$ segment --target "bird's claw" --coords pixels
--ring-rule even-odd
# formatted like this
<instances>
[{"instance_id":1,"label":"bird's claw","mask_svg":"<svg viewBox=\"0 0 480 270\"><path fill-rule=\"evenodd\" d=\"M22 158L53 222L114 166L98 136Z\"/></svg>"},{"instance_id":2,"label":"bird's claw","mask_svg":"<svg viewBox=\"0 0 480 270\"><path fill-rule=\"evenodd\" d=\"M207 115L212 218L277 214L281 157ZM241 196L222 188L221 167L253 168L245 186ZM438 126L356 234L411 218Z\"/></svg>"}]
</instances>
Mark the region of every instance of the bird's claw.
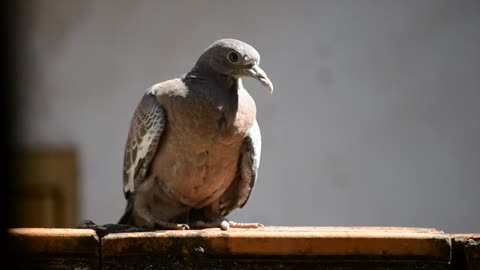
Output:
<instances>
[{"instance_id":1,"label":"bird's claw","mask_svg":"<svg viewBox=\"0 0 480 270\"><path fill-rule=\"evenodd\" d=\"M225 220L223 220L220 225L221 230L228 230L230 228L230 224L229 221Z\"/></svg>"},{"instance_id":2,"label":"bird's claw","mask_svg":"<svg viewBox=\"0 0 480 270\"><path fill-rule=\"evenodd\" d=\"M227 230L231 228L242 228L246 229L247 228L251 228L256 229L265 227L264 226L264 225L260 223L239 223L231 221L225 220L221 222L220 227L223 230Z\"/></svg>"},{"instance_id":3,"label":"bird's claw","mask_svg":"<svg viewBox=\"0 0 480 270\"><path fill-rule=\"evenodd\" d=\"M190 229L189 225L185 224L177 224L175 229L178 230L188 230Z\"/></svg>"}]
</instances>

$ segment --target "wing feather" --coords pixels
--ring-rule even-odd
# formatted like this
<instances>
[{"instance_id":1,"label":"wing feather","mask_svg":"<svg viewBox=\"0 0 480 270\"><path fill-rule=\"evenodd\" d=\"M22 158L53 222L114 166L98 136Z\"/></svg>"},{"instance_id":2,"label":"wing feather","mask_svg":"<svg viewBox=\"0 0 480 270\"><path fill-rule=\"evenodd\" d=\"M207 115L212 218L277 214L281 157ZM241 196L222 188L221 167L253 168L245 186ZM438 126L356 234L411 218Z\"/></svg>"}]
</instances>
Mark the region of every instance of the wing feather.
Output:
<instances>
[{"instance_id":1,"label":"wing feather","mask_svg":"<svg viewBox=\"0 0 480 270\"><path fill-rule=\"evenodd\" d=\"M132 117L124 154L123 175L123 189L126 199L143 182L148 175L150 166L153 158L157 150L158 144L166 122L166 114L165 110L158 102L154 95L149 90L143 97L136 109Z\"/></svg>"},{"instance_id":2,"label":"wing feather","mask_svg":"<svg viewBox=\"0 0 480 270\"><path fill-rule=\"evenodd\" d=\"M222 196L220 202L220 211L223 216L227 215L233 210L237 208L242 208L247 202L250 196L256 181L258 173L258 169L260 164L261 150L261 133L257 121L255 121L249 132L249 135L244 139L241 150L238 168L235 180L233 182L227 190Z\"/></svg>"}]
</instances>

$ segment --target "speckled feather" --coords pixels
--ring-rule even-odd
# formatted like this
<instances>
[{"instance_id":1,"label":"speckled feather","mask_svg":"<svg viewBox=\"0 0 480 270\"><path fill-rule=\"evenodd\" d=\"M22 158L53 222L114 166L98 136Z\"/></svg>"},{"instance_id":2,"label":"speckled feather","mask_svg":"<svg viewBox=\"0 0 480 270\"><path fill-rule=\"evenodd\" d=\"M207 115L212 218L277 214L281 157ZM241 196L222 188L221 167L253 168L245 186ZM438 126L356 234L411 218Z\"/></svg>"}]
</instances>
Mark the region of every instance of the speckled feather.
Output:
<instances>
[{"instance_id":1,"label":"speckled feather","mask_svg":"<svg viewBox=\"0 0 480 270\"><path fill-rule=\"evenodd\" d=\"M151 165L152 160L156 151L160 137L163 131L166 119L165 115L165 111L158 103L155 98L151 93L147 92L143 97L140 103L137 107L132 118L124 154L123 174L124 192L127 199L129 194L135 191L135 187L140 185L146 177Z\"/></svg>"}]
</instances>

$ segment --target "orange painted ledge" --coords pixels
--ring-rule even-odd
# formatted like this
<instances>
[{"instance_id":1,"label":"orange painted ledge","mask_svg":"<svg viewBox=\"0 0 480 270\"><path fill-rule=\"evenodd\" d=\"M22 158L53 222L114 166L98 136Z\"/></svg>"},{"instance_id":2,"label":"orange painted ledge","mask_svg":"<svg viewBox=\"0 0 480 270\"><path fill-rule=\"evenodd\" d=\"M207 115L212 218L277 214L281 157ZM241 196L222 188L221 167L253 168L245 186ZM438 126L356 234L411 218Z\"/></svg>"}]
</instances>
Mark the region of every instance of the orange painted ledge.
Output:
<instances>
[{"instance_id":1,"label":"orange painted ledge","mask_svg":"<svg viewBox=\"0 0 480 270\"><path fill-rule=\"evenodd\" d=\"M228 231L213 229L181 231L163 230L148 232L122 233L109 234L100 239L92 229L81 229L14 228L9 230L9 240L16 259L23 269L127 269L148 268L154 265L162 265L163 269L189 268L214 269L275 269L274 265L289 269L311 266L315 269L366 269L386 267L390 269L479 269L480 234L449 234L435 229L425 228L379 227L267 227L258 229L232 229Z\"/></svg>"},{"instance_id":2,"label":"orange painted ledge","mask_svg":"<svg viewBox=\"0 0 480 270\"><path fill-rule=\"evenodd\" d=\"M94 230L84 229L58 229L36 228L15 228L9 230L10 239L12 240L14 250L30 253L38 253L42 252L57 253L88 254L95 256L99 256L99 243L100 241Z\"/></svg>"},{"instance_id":3,"label":"orange painted ledge","mask_svg":"<svg viewBox=\"0 0 480 270\"><path fill-rule=\"evenodd\" d=\"M8 230L9 242L9 251L11 252L16 269L94 269L100 269L100 240L94 230L84 229L57 229L35 228L17 228Z\"/></svg>"},{"instance_id":4,"label":"orange painted ledge","mask_svg":"<svg viewBox=\"0 0 480 270\"><path fill-rule=\"evenodd\" d=\"M450 260L450 249L451 243L449 235L434 229L410 228L375 227L267 227L258 229L232 229L228 231L222 231L218 229L212 229L185 231L163 231L135 233L109 234L102 239L102 256L116 256L120 254L145 253L168 253L175 249L187 253L202 252L206 254L225 255L283 256L293 255L304 256L339 256L400 257L423 258L447 262Z\"/></svg>"}]
</instances>

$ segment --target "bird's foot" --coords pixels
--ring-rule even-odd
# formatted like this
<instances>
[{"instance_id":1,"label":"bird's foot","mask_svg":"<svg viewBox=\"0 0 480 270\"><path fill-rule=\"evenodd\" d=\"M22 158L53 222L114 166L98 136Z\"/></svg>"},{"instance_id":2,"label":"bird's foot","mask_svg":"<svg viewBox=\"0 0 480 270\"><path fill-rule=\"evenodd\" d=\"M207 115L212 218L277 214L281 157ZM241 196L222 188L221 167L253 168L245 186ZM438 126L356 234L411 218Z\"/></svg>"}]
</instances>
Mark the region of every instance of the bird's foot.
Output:
<instances>
[{"instance_id":1,"label":"bird's foot","mask_svg":"<svg viewBox=\"0 0 480 270\"><path fill-rule=\"evenodd\" d=\"M209 222L201 221L197 221L191 224L192 228L198 229L213 228L219 228L223 230L227 230L231 228L253 228L258 229L256 228L264 227L264 225L259 223L239 223L223 219L219 219L219 220Z\"/></svg>"},{"instance_id":2,"label":"bird's foot","mask_svg":"<svg viewBox=\"0 0 480 270\"><path fill-rule=\"evenodd\" d=\"M225 220L223 220L220 226L221 229L223 230L227 230L230 228L250 228L254 229L263 228L264 226L263 224L259 223L239 223L231 221Z\"/></svg>"},{"instance_id":3,"label":"bird's foot","mask_svg":"<svg viewBox=\"0 0 480 270\"><path fill-rule=\"evenodd\" d=\"M141 218L146 222L147 226L148 227L161 230L188 230L190 229L189 225L185 224L181 224L165 221L161 219L159 219L152 214L150 210L146 209L141 209L138 213Z\"/></svg>"},{"instance_id":4,"label":"bird's foot","mask_svg":"<svg viewBox=\"0 0 480 270\"><path fill-rule=\"evenodd\" d=\"M189 230L190 228L190 226L186 224L180 224L162 221L160 220L154 220L156 221L147 227L152 228L152 230Z\"/></svg>"},{"instance_id":5,"label":"bird's foot","mask_svg":"<svg viewBox=\"0 0 480 270\"><path fill-rule=\"evenodd\" d=\"M153 218L153 224L155 229L164 230L188 230L190 229L189 225L185 224L181 224L170 222L165 221L157 219L158 218Z\"/></svg>"},{"instance_id":6,"label":"bird's foot","mask_svg":"<svg viewBox=\"0 0 480 270\"><path fill-rule=\"evenodd\" d=\"M189 225L185 224L174 224L176 225L175 229L178 230L188 230L190 229Z\"/></svg>"},{"instance_id":7,"label":"bird's foot","mask_svg":"<svg viewBox=\"0 0 480 270\"><path fill-rule=\"evenodd\" d=\"M180 224L167 222L161 221L159 222L155 222L155 229L162 230L189 230L190 228L190 226L186 224Z\"/></svg>"}]
</instances>

